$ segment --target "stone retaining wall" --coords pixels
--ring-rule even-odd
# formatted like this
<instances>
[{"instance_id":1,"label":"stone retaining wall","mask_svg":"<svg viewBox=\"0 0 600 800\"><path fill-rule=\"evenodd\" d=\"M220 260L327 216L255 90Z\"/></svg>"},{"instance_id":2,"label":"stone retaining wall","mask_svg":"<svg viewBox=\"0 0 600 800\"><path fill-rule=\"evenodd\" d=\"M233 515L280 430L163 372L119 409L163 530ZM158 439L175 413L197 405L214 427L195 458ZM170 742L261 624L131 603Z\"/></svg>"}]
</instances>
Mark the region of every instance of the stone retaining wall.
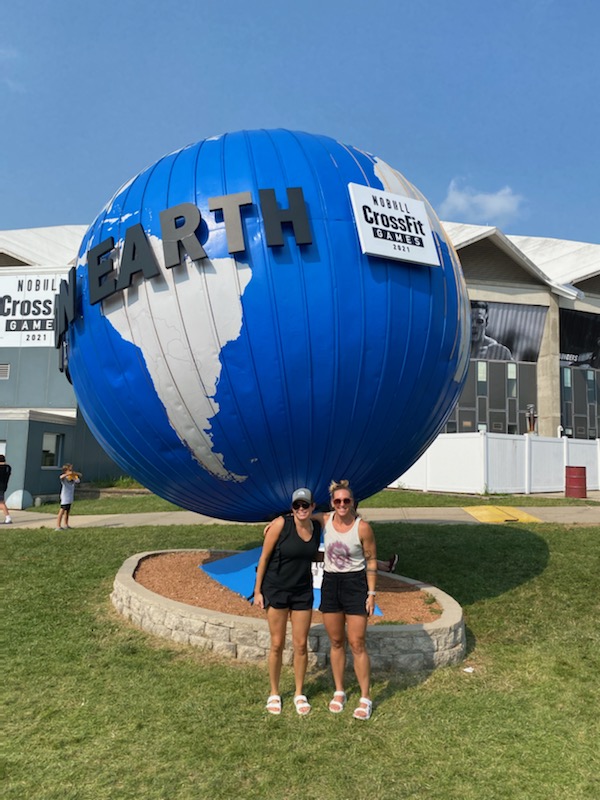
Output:
<instances>
[{"instance_id":1,"label":"stone retaining wall","mask_svg":"<svg viewBox=\"0 0 600 800\"><path fill-rule=\"evenodd\" d=\"M223 657L245 661L264 661L268 655L270 639L266 620L237 616L192 606L166 598L147 589L135 580L134 575L140 561L166 551L138 553L126 560L116 575L111 600L116 609L135 625L156 636L208 650ZM369 626L367 630L367 644L373 668L417 672L460 662L465 657L466 639L462 609L454 599L435 587L405 577L386 574L386 576L413 585L434 596L444 612L435 621L421 624L381 624ZM309 635L309 666L325 667L329 660L329 641L322 624L312 624ZM292 665L292 642L288 633L283 664Z\"/></svg>"}]
</instances>

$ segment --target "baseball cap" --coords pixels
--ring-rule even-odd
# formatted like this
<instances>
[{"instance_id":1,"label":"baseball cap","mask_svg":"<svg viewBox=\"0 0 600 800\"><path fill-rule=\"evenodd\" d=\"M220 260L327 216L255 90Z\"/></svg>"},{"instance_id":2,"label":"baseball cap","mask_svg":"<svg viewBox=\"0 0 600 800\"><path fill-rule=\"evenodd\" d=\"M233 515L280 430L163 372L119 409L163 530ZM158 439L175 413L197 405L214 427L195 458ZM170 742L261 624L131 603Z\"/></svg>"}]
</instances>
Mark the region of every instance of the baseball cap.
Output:
<instances>
[{"instance_id":1,"label":"baseball cap","mask_svg":"<svg viewBox=\"0 0 600 800\"><path fill-rule=\"evenodd\" d=\"M293 492L292 499L292 503L298 500L302 500L310 504L313 502L312 493L308 488L299 488Z\"/></svg>"}]
</instances>

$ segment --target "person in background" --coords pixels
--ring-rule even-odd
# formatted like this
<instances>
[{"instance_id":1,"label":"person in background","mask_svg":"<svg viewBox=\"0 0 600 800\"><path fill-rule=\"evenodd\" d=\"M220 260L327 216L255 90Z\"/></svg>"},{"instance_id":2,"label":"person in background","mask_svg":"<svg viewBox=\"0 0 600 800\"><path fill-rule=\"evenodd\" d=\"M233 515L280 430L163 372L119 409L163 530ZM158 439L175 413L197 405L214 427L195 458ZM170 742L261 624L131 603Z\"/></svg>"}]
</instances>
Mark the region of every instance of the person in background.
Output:
<instances>
[{"instance_id":1,"label":"person in background","mask_svg":"<svg viewBox=\"0 0 600 800\"><path fill-rule=\"evenodd\" d=\"M295 685L294 705L298 714L305 717L312 709L302 690L308 662L308 632L311 624L313 604L312 562L316 560L321 536L321 524L310 519L315 507L311 490L299 487L292 494L291 513L277 518L270 523L266 532L261 555L257 567L254 594L254 604L259 608L266 609L271 641L268 662L270 682L270 692L266 706L268 713L281 714L282 704L279 687L288 618L291 620Z\"/></svg>"},{"instance_id":2,"label":"person in background","mask_svg":"<svg viewBox=\"0 0 600 800\"><path fill-rule=\"evenodd\" d=\"M0 509L5 514L4 523L9 524L13 522L5 502L5 494L12 471L10 465L6 463L5 455L0 454Z\"/></svg>"},{"instance_id":3,"label":"person in background","mask_svg":"<svg viewBox=\"0 0 600 800\"><path fill-rule=\"evenodd\" d=\"M60 507L55 530L69 529L69 516L72 504L74 500L75 486L80 483L81 478L81 474L74 471L72 464L65 464L62 468L62 473L59 478L61 484L60 501Z\"/></svg>"}]
</instances>

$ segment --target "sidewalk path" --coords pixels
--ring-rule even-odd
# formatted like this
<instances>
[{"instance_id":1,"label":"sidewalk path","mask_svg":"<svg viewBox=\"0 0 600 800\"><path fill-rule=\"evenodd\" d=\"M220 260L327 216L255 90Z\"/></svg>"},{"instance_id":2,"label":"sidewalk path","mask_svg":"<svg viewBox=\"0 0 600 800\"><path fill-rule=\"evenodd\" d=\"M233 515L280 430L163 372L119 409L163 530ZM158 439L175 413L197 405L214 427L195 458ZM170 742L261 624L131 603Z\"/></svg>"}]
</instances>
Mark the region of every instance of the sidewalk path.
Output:
<instances>
[{"instance_id":1,"label":"sidewalk path","mask_svg":"<svg viewBox=\"0 0 600 800\"><path fill-rule=\"evenodd\" d=\"M600 525L600 506L584 505L523 507L489 506L472 507L365 508L360 511L365 520L373 522L397 522L443 524L494 524L522 522L528 524L544 523L579 524L591 526ZM137 526L161 526L215 524L245 524L216 519L189 511L96 515L82 515L72 514L70 519L73 528L107 527L118 528ZM11 511L14 527L30 529L46 528L55 529L56 513L20 511Z\"/></svg>"}]
</instances>

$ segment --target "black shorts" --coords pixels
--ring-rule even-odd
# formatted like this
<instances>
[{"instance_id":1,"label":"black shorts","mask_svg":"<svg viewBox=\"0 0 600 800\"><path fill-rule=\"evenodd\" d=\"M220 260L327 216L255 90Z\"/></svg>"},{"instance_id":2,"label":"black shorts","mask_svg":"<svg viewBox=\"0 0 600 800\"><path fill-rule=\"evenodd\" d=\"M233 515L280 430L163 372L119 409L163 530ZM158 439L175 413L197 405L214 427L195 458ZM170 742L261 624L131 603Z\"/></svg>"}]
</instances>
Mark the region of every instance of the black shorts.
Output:
<instances>
[{"instance_id":1,"label":"black shorts","mask_svg":"<svg viewBox=\"0 0 600 800\"><path fill-rule=\"evenodd\" d=\"M61 504L60 508L63 510L70 511L71 507L72 504L70 503L66 504Z\"/></svg>"},{"instance_id":2,"label":"black shorts","mask_svg":"<svg viewBox=\"0 0 600 800\"><path fill-rule=\"evenodd\" d=\"M366 604L368 587L365 569L358 572L340 573L324 572L321 590L321 601L319 610L323 613L337 613L341 612L351 615L367 616Z\"/></svg>"},{"instance_id":3,"label":"black shorts","mask_svg":"<svg viewBox=\"0 0 600 800\"><path fill-rule=\"evenodd\" d=\"M267 584L262 586L262 592L264 600L265 608L271 607L275 609L304 610L312 610L314 597L312 586L298 587L287 589L276 588Z\"/></svg>"}]
</instances>

